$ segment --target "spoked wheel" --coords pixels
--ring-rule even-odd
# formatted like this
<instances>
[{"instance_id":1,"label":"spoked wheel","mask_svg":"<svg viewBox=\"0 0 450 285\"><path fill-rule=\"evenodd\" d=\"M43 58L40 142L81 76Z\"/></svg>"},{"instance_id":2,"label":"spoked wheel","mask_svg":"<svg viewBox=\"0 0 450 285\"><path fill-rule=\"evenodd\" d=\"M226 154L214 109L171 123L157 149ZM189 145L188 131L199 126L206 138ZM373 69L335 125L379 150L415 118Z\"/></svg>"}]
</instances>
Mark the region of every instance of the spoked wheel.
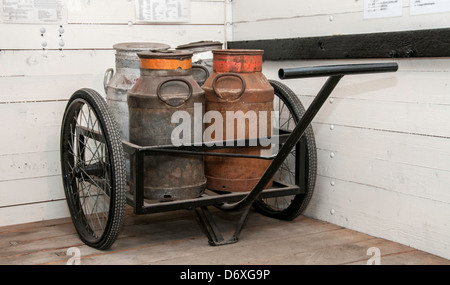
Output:
<instances>
[{"instance_id":1,"label":"spoked wheel","mask_svg":"<svg viewBox=\"0 0 450 285\"><path fill-rule=\"evenodd\" d=\"M291 220L297 217L304 211L311 199L315 185L316 178L317 160L315 139L312 127L309 125L298 144L294 147L273 178L276 181L291 185L296 185L305 190L304 193L295 195L278 197L256 200L253 205L256 210L267 216L279 219L287 220ZM275 92L274 106L274 110L279 112L278 123L280 133L292 131L303 115L305 110L299 99L293 91L283 84L277 81L269 80ZM283 145L278 145L279 149Z\"/></svg>"},{"instance_id":2,"label":"spoked wheel","mask_svg":"<svg viewBox=\"0 0 450 285\"><path fill-rule=\"evenodd\" d=\"M64 189L69 210L75 227L82 241L89 246L99 249L107 249L114 243L122 225L126 201L125 194L126 174L124 157L120 135L116 125L103 98L96 91L89 89L80 89L73 94L67 105L62 123L61 136L61 166Z\"/></svg>"}]
</instances>

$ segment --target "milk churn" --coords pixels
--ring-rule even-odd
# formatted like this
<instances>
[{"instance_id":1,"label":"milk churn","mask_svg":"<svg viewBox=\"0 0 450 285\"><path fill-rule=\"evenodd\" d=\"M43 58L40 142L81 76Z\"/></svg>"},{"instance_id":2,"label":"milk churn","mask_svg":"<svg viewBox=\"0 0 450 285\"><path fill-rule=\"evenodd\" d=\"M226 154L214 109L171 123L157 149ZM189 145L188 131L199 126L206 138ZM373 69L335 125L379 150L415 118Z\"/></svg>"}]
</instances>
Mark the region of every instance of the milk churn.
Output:
<instances>
[{"instance_id":1,"label":"milk churn","mask_svg":"<svg viewBox=\"0 0 450 285\"><path fill-rule=\"evenodd\" d=\"M127 42L125 43L118 43L113 46L116 52L115 55L115 72L113 68L107 69L104 76L104 87L106 95L106 101L118 125L119 131L122 139L129 141L129 135L127 93L136 82L140 75L138 52L152 50L166 50L170 48L170 46L162 43L140 42ZM126 165L126 171L128 177L130 173L129 156L125 153Z\"/></svg>"},{"instance_id":2,"label":"milk churn","mask_svg":"<svg viewBox=\"0 0 450 285\"><path fill-rule=\"evenodd\" d=\"M166 145L174 145L172 136L181 137L180 133L175 130L184 124L190 128L182 131L183 143L190 144L201 141L203 107L204 103L204 92L192 76L192 52L188 51L167 50L158 52L143 52L139 53L141 73L138 80L128 93L130 142L141 146ZM204 164L202 155L186 155L163 153L154 153L144 158L144 198L154 200L177 200L198 197L205 191L206 180L204 173ZM197 126L200 126L200 138L195 136ZM135 170L131 167L132 175ZM194 112L198 113L194 117ZM186 135L190 132L191 136Z\"/></svg>"},{"instance_id":3,"label":"milk churn","mask_svg":"<svg viewBox=\"0 0 450 285\"><path fill-rule=\"evenodd\" d=\"M213 72L202 87L205 91L205 115L210 111L220 112L223 118L223 140L236 139L257 139L269 136L271 132L271 116L273 109L274 90L262 72L262 62L263 50L227 49L213 51ZM270 160L236 157L205 156L205 172L207 179L207 188L220 191L241 192L251 191L270 164ZM263 146L259 143L241 148L230 148L214 151L260 156L263 150L270 150L270 146ZM239 127L245 127L245 137L239 134ZM214 124L205 124L205 134L208 133L208 128ZM212 141L217 141L217 137L213 137Z\"/></svg>"},{"instance_id":4,"label":"milk churn","mask_svg":"<svg viewBox=\"0 0 450 285\"><path fill-rule=\"evenodd\" d=\"M115 73L113 68L107 69L104 76L104 87L106 95L106 100L109 107L118 125L121 136L124 140L129 140L128 121L128 116L127 93L136 82L140 75L139 60L137 52L152 50L166 50L171 47L168 45L159 43L139 42L130 42L126 43L118 43L113 46L116 52L115 55Z\"/></svg>"},{"instance_id":5,"label":"milk churn","mask_svg":"<svg viewBox=\"0 0 450 285\"><path fill-rule=\"evenodd\" d=\"M218 41L199 41L177 46L176 50L189 50L193 52L193 56L192 60L193 64L193 75L199 85L202 86L213 70L213 56L212 51L216 49L222 49L222 43Z\"/></svg>"}]
</instances>

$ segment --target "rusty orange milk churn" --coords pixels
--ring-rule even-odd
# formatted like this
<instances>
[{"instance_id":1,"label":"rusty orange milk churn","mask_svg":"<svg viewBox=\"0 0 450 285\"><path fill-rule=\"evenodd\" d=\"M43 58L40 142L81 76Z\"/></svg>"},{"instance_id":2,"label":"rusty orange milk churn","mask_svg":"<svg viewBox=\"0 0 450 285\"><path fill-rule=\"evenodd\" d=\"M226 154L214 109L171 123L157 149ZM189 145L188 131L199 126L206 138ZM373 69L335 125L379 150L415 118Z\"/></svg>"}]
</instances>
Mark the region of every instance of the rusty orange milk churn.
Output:
<instances>
[{"instance_id":1,"label":"rusty orange milk churn","mask_svg":"<svg viewBox=\"0 0 450 285\"><path fill-rule=\"evenodd\" d=\"M168 50L156 52L144 52L138 53L140 60L140 78L128 93L130 142L142 146L154 146L173 145L172 135L179 124L173 122L172 117L177 114L184 114L183 120L190 120L191 135L195 132L194 127L202 124L201 119L203 113L204 99L204 92L192 76L192 51L185 51ZM178 200L198 197L204 192L206 183L204 172L204 166L203 157L199 155L189 155L165 153L153 153L144 157L144 198L154 200ZM194 113L195 108L200 108L199 122L195 122ZM191 136L188 143L194 143L195 136ZM133 166L130 173L134 172Z\"/></svg>"},{"instance_id":2,"label":"rusty orange milk churn","mask_svg":"<svg viewBox=\"0 0 450 285\"><path fill-rule=\"evenodd\" d=\"M254 139L260 137L260 130L265 130L265 134L271 134L271 114L273 110L274 90L266 77L262 74L263 50L227 49L213 51L213 72L202 87L205 91L205 118L209 111L220 112L223 118L222 140L239 139ZM207 188L218 191L241 192L251 191L267 168L271 161L251 158L214 156L205 156L205 174L207 178ZM260 156L263 149L270 150L270 146L264 147L258 144L239 148L229 148L211 151L218 152L224 152ZM205 136L214 123L205 120ZM216 135L211 135L211 141L220 141ZM264 111L267 119L258 120ZM245 137L243 138L243 132L245 128ZM253 119L253 124L249 123Z\"/></svg>"}]
</instances>

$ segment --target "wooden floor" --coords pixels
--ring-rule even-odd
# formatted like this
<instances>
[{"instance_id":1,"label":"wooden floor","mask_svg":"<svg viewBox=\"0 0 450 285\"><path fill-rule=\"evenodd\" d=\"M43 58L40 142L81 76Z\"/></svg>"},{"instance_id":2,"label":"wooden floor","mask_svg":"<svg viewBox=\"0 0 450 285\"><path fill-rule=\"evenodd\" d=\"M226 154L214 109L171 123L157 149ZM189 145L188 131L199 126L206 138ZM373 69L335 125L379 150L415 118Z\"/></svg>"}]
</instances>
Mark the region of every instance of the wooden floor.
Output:
<instances>
[{"instance_id":1,"label":"wooden floor","mask_svg":"<svg viewBox=\"0 0 450 285\"><path fill-rule=\"evenodd\" d=\"M109 250L101 251L88 247L80 241L69 218L19 225L0 227L0 264L20 265L37 264L67 264L73 253L67 250L72 247L79 249L81 265L147 265L237 265L250 264L255 265L352 264L366 264L372 256L367 254L369 248L375 247L379 249L381 254L380 263L384 265L443 264L450 265L450 261L406 246L350 230L328 223L301 216L292 222L281 221L265 217L255 212L251 212L238 243L221 246L210 246L206 237L198 223L194 211L179 211L137 216L128 209L121 235ZM229 237L239 216L214 210L213 213L219 226L224 230L224 236Z\"/></svg>"}]
</instances>

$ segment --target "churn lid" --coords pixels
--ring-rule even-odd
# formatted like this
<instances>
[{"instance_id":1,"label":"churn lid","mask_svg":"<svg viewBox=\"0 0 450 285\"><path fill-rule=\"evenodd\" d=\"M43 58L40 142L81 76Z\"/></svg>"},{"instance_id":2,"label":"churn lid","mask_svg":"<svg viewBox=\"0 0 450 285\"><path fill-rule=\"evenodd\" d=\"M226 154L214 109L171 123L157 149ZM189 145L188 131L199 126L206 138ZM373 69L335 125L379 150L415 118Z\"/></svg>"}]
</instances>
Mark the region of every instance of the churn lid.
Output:
<instances>
[{"instance_id":1,"label":"churn lid","mask_svg":"<svg viewBox=\"0 0 450 285\"><path fill-rule=\"evenodd\" d=\"M132 51L153 50L166 50L170 48L170 46L166 44L161 43L145 42L126 42L124 43L120 43L113 45L113 48L117 50Z\"/></svg>"},{"instance_id":2,"label":"churn lid","mask_svg":"<svg viewBox=\"0 0 450 285\"><path fill-rule=\"evenodd\" d=\"M264 51L257 49L224 49L222 50L213 50L212 52L214 57L213 60L213 67L214 71L219 72L239 72L237 73L245 72L262 72L263 55Z\"/></svg>"},{"instance_id":3,"label":"churn lid","mask_svg":"<svg viewBox=\"0 0 450 285\"><path fill-rule=\"evenodd\" d=\"M262 55L264 54L264 50L256 49L218 49L211 52L214 54L219 54L231 56L246 55Z\"/></svg>"},{"instance_id":4,"label":"churn lid","mask_svg":"<svg viewBox=\"0 0 450 285\"><path fill-rule=\"evenodd\" d=\"M150 51L138 52L137 54L140 59L140 67L146 69L188 69L192 68L192 58L193 52L188 50L184 51L180 50L161 50L157 51Z\"/></svg>"},{"instance_id":5,"label":"churn lid","mask_svg":"<svg viewBox=\"0 0 450 285\"><path fill-rule=\"evenodd\" d=\"M219 49L222 48L222 43L218 41L197 41L199 42L194 42L182 45L177 46L176 50L192 50L196 52L207 51L215 49Z\"/></svg>"}]
</instances>

